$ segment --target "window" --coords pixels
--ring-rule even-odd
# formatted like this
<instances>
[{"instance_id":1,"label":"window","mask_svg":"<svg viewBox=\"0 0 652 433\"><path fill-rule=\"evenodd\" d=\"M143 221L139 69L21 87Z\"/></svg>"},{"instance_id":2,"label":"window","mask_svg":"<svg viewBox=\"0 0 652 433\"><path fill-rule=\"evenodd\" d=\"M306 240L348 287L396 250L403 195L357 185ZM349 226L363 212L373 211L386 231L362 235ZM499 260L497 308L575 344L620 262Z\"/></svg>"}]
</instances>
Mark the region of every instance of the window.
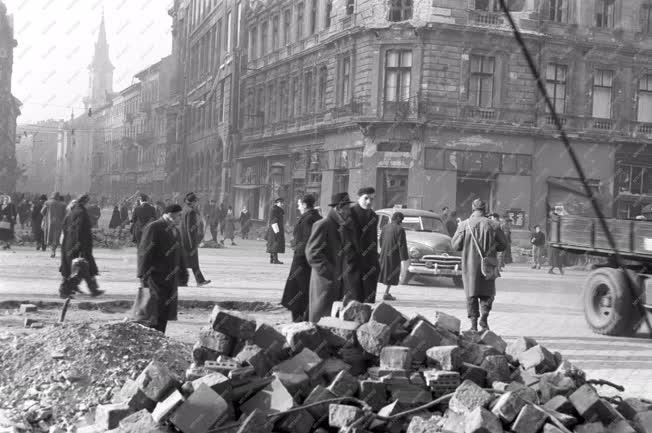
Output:
<instances>
[{"instance_id":1,"label":"window","mask_svg":"<svg viewBox=\"0 0 652 433\"><path fill-rule=\"evenodd\" d=\"M326 97L327 85L328 71L326 66L321 66L319 74L319 82L318 105L319 111L323 111L326 107Z\"/></svg>"},{"instance_id":2,"label":"window","mask_svg":"<svg viewBox=\"0 0 652 433\"><path fill-rule=\"evenodd\" d=\"M495 58L493 57L477 55L472 55L470 63L471 76L469 86L469 102L473 105L478 107L487 108L493 107L494 78Z\"/></svg>"},{"instance_id":3,"label":"window","mask_svg":"<svg viewBox=\"0 0 652 433\"><path fill-rule=\"evenodd\" d=\"M251 57L253 59L257 58L257 48L258 50L257 41L258 43L257 36L258 36L257 27L253 27L250 31L250 36L249 40Z\"/></svg>"},{"instance_id":4,"label":"window","mask_svg":"<svg viewBox=\"0 0 652 433\"><path fill-rule=\"evenodd\" d=\"M491 12L501 12L502 10L500 0L474 0L474 9L479 10ZM524 6L524 0L506 0L506 5L508 10L515 12L522 11Z\"/></svg>"},{"instance_id":5,"label":"window","mask_svg":"<svg viewBox=\"0 0 652 433\"><path fill-rule=\"evenodd\" d=\"M627 164L622 164L619 160L617 163L615 180L616 186L616 194L624 193L635 194L652 194L652 167L635 166Z\"/></svg>"},{"instance_id":6,"label":"window","mask_svg":"<svg viewBox=\"0 0 652 433\"><path fill-rule=\"evenodd\" d=\"M280 95L280 112L279 114L280 120L286 120L288 117L288 112L287 108L289 104L288 81L286 80L282 80L279 87Z\"/></svg>"},{"instance_id":7,"label":"window","mask_svg":"<svg viewBox=\"0 0 652 433\"><path fill-rule=\"evenodd\" d=\"M411 79L412 56L412 52L408 50L388 50L386 54L385 79L385 91L384 96L386 101L390 101L394 102L401 101L406 101L409 99Z\"/></svg>"},{"instance_id":8,"label":"window","mask_svg":"<svg viewBox=\"0 0 652 433\"><path fill-rule=\"evenodd\" d=\"M311 71L307 71L304 75L304 109L306 113L313 113L315 105L314 97L314 93L313 74Z\"/></svg>"},{"instance_id":9,"label":"window","mask_svg":"<svg viewBox=\"0 0 652 433\"><path fill-rule=\"evenodd\" d=\"M241 10L242 6L239 2L236 7L236 24L234 36L235 44L237 46L241 45L239 43L239 42L241 23Z\"/></svg>"},{"instance_id":10,"label":"window","mask_svg":"<svg viewBox=\"0 0 652 433\"><path fill-rule=\"evenodd\" d=\"M268 49L268 22L266 21L262 23L261 28L261 57L266 55L268 52L267 47Z\"/></svg>"},{"instance_id":11,"label":"window","mask_svg":"<svg viewBox=\"0 0 652 433\"><path fill-rule=\"evenodd\" d=\"M410 142L397 141L399 142L381 142L377 144L377 152L411 152L412 146Z\"/></svg>"},{"instance_id":12,"label":"window","mask_svg":"<svg viewBox=\"0 0 652 433\"><path fill-rule=\"evenodd\" d=\"M343 104L348 104L350 97L350 76L351 70L350 57L345 57L342 62L341 92L341 100Z\"/></svg>"},{"instance_id":13,"label":"window","mask_svg":"<svg viewBox=\"0 0 652 433\"><path fill-rule=\"evenodd\" d=\"M389 21L395 22L408 20L412 18L412 0L390 0Z\"/></svg>"},{"instance_id":14,"label":"window","mask_svg":"<svg viewBox=\"0 0 652 433\"><path fill-rule=\"evenodd\" d=\"M638 110L637 117L638 122L652 123L652 74L648 74L639 80Z\"/></svg>"},{"instance_id":15,"label":"window","mask_svg":"<svg viewBox=\"0 0 652 433\"><path fill-rule=\"evenodd\" d=\"M326 29L330 27L331 23L332 4L332 0L327 0L325 12L324 22L324 26Z\"/></svg>"},{"instance_id":16,"label":"window","mask_svg":"<svg viewBox=\"0 0 652 433\"><path fill-rule=\"evenodd\" d=\"M302 94L301 77L299 74L296 78L295 91L295 116L299 116L302 112ZM305 93L305 88L304 91Z\"/></svg>"},{"instance_id":17,"label":"window","mask_svg":"<svg viewBox=\"0 0 652 433\"><path fill-rule=\"evenodd\" d=\"M644 5L642 9L642 18L641 16L642 22L642 32L646 34L652 34L652 5Z\"/></svg>"},{"instance_id":18,"label":"window","mask_svg":"<svg viewBox=\"0 0 652 433\"><path fill-rule=\"evenodd\" d=\"M289 8L284 11L283 22L283 43L287 45L291 42L291 17L292 13L290 8L289 10Z\"/></svg>"},{"instance_id":19,"label":"window","mask_svg":"<svg viewBox=\"0 0 652 433\"><path fill-rule=\"evenodd\" d=\"M222 63L221 62L221 55L223 39L222 31L223 31L222 23L222 19L219 19L217 23L217 38L218 56L217 54L218 60L218 64ZM256 53L257 52L253 51L254 58L256 57Z\"/></svg>"},{"instance_id":20,"label":"window","mask_svg":"<svg viewBox=\"0 0 652 433\"><path fill-rule=\"evenodd\" d=\"M319 0L311 0L310 21L310 30L309 34L311 35L316 33L317 29L317 1Z\"/></svg>"},{"instance_id":21,"label":"window","mask_svg":"<svg viewBox=\"0 0 652 433\"><path fill-rule=\"evenodd\" d=\"M297 12L297 19L296 38L294 38L298 41L302 39L304 34L303 30L304 22L304 3L302 2L298 4L296 8Z\"/></svg>"},{"instance_id":22,"label":"window","mask_svg":"<svg viewBox=\"0 0 652 433\"><path fill-rule=\"evenodd\" d=\"M272 22L272 49L275 50L279 48L279 16L277 15L273 17Z\"/></svg>"},{"instance_id":23,"label":"window","mask_svg":"<svg viewBox=\"0 0 652 433\"><path fill-rule=\"evenodd\" d=\"M227 14L226 19L226 30L227 34L226 41L226 46L225 51L228 52L231 50L232 46L232 28L231 13L230 10Z\"/></svg>"},{"instance_id":24,"label":"window","mask_svg":"<svg viewBox=\"0 0 652 433\"><path fill-rule=\"evenodd\" d=\"M272 123L276 121L276 109L277 99L275 96L275 89L273 83L269 83L267 89L268 114L267 118L269 123Z\"/></svg>"},{"instance_id":25,"label":"window","mask_svg":"<svg viewBox=\"0 0 652 433\"><path fill-rule=\"evenodd\" d=\"M568 0L549 0L549 11L548 18L550 21L561 22L568 22Z\"/></svg>"},{"instance_id":26,"label":"window","mask_svg":"<svg viewBox=\"0 0 652 433\"><path fill-rule=\"evenodd\" d=\"M218 115L218 123L222 123L224 119L225 100L225 83L223 79L220 83L219 94L219 103L217 117Z\"/></svg>"},{"instance_id":27,"label":"window","mask_svg":"<svg viewBox=\"0 0 652 433\"><path fill-rule=\"evenodd\" d=\"M567 66L558 64L551 64L553 63L547 65L546 74L546 88L549 96L557 113L562 114L566 112L566 88ZM549 110L547 106L545 110Z\"/></svg>"},{"instance_id":28,"label":"window","mask_svg":"<svg viewBox=\"0 0 652 433\"><path fill-rule=\"evenodd\" d=\"M350 15L349 16L354 14L355 6L355 0L347 0L346 13L346 15Z\"/></svg>"},{"instance_id":29,"label":"window","mask_svg":"<svg viewBox=\"0 0 652 433\"><path fill-rule=\"evenodd\" d=\"M349 182L349 174L348 170L344 170L340 171L334 171L334 177L333 192L348 192Z\"/></svg>"},{"instance_id":30,"label":"window","mask_svg":"<svg viewBox=\"0 0 652 433\"><path fill-rule=\"evenodd\" d=\"M613 84L613 71L605 70L596 70L594 75L593 96L593 118L600 118L611 119L612 88Z\"/></svg>"},{"instance_id":31,"label":"window","mask_svg":"<svg viewBox=\"0 0 652 433\"><path fill-rule=\"evenodd\" d=\"M288 112L288 117L293 118L295 114L295 100L297 92L297 81L295 77L290 79L289 90L288 99L289 97Z\"/></svg>"},{"instance_id":32,"label":"window","mask_svg":"<svg viewBox=\"0 0 652 433\"><path fill-rule=\"evenodd\" d=\"M596 27L607 28L614 28L615 6L615 0L596 0L595 8L596 16Z\"/></svg>"}]
</instances>

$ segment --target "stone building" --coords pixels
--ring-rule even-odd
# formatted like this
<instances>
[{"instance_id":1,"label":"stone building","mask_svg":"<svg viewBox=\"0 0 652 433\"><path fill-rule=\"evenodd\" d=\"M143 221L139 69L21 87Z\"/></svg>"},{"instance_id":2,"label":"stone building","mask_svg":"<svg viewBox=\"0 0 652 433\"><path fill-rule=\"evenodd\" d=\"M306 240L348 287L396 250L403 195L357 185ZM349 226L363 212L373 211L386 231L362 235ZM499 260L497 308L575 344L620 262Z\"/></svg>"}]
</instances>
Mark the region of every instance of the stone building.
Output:
<instances>
[{"instance_id":1,"label":"stone building","mask_svg":"<svg viewBox=\"0 0 652 433\"><path fill-rule=\"evenodd\" d=\"M376 186L378 208L400 204L423 209L457 208L462 217L470 212L470 201L478 196L488 201L492 210L510 213L521 230L545 221L549 208L558 207L575 214L590 214L587 201L525 61L496 0L289 0L253 2L244 22L248 33L247 63L242 80L241 142L234 156L236 160L233 183L236 208L247 203L256 218L264 219L271 200L278 194L292 200L305 192L316 193L323 208L334 191L356 192L360 186ZM632 216L652 195L652 148L648 147L652 136L652 8L647 0L511 0L509 4L587 174L608 215Z\"/></svg>"},{"instance_id":2,"label":"stone building","mask_svg":"<svg viewBox=\"0 0 652 433\"><path fill-rule=\"evenodd\" d=\"M32 124L18 124L16 133L17 137L16 154L19 167L24 171L17 184L15 191L29 193L51 193L55 187L55 169L57 162L57 144L59 135L63 128L63 121L50 119Z\"/></svg>"},{"instance_id":3,"label":"stone building","mask_svg":"<svg viewBox=\"0 0 652 433\"><path fill-rule=\"evenodd\" d=\"M15 192L16 182L21 175L16 159L16 120L20 113L21 102L11 94L11 83L13 68L13 55L17 42L14 38L14 29L13 16L7 14L7 8L0 0L0 191L7 192Z\"/></svg>"}]
</instances>

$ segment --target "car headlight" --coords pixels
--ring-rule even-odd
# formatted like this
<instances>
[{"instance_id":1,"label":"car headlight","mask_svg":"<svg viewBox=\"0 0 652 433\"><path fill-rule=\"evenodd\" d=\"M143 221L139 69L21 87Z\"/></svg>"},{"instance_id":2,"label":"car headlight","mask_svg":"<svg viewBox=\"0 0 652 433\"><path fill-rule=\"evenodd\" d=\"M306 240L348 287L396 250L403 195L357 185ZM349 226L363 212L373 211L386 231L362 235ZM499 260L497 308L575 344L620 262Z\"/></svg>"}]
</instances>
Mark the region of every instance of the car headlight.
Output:
<instances>
[{"instance_id":1,"label":"car headlight","mask_svg":"<svg viewBox=\"0 0 652 433\"><path fill-rule=\"evenodd\" d=\"M415 247L410 247L408 252L410 258L417 259L421 257L421 251Z\"/></svg>"}]
</instances>

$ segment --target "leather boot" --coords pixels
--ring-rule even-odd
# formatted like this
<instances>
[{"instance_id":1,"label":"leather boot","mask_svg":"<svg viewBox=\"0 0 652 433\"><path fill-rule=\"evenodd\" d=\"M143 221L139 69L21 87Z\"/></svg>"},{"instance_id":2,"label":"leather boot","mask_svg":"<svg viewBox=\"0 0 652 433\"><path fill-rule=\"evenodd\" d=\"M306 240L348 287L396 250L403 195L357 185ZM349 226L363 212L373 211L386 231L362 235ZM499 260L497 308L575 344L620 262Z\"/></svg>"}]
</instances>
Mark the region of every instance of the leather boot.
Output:
<instances>
[{"instance_id":1,"label":"leather boot","mask_svg":"<svg viewBox=\"0 0 652 433\"><path fill-rule=\"evenodd\" d=\"M488 323L488 314L482 314L479 323L482 332L486 331L490 329Z\"/></svg>"},{"instance_id":2,"label":"leather boot","mask_svg":"<svg viewBox=\"0 0 652 433\"><path fill-rule=\"evenodd\" d=\"M471 323L471 327L466 331L468 332L478 332L478 318L470 318Z\"/></svg>"}]
</instances>

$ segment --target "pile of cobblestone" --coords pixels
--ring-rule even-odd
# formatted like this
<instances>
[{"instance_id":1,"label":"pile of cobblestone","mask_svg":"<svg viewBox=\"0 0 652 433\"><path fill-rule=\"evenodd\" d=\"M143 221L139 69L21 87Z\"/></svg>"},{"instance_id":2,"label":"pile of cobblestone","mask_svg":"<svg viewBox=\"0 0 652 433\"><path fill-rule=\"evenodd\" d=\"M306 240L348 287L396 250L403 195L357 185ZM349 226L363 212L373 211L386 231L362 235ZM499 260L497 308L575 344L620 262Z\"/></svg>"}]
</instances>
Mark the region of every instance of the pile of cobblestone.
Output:
<instances>
[{"instance_id":1,"label":"pile of cobblestone","mask_svg":"<svg viewBox=\"0 0 652 433\"><path fill-rule=\"evenodd\" d=\"M94 248L105 248L118 249L133 246L132 235L128 227L119 227L112 229L104 228L92 230L93 236L93 244Z\"/></svg>"},{"instance_id":2,"label":"pile of cobblestone","mask_svg":"<svg viewBox=\"0 0 652 433\"><path fill-rule=\"evenodd\" d=\"M164 362L153 361L133 380L128 380L112 398L112 403L96 407L95 424L83 428L85 432L154 433L177 431L184 433L272 433L382 432L517 433L601 433L652 432L652 403L636 399L617 400L602 398L583 372L556 352L552 353L532 339L523 337L508 343L491 331L480 333L460 332L460 320L439 311L432 317L406 317L386 303L372 305L353 302L345 307L336 302L331 315L314 324L306 322L283 325L277 329L236 312L215 307L192 350L192 363L182 381Z\"/></svg>"}]
</instances>

